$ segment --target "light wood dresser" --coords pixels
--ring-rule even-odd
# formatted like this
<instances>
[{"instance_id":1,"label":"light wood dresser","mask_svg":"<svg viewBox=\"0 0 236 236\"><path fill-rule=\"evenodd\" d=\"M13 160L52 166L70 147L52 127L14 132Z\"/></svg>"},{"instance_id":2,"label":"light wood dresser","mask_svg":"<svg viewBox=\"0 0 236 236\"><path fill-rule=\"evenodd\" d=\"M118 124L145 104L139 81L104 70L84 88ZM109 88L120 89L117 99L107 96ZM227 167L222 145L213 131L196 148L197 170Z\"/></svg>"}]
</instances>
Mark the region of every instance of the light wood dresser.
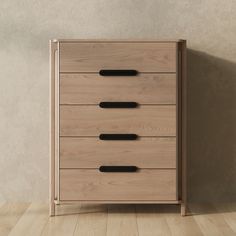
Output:
<instances>
[{"instance_id":1,"label":"light wood dresser","mask_svg":"<svg viewBox=\"0 0 236 236\"><path fill-rule=\"evenodd\" d=\"M186 208L186 74L185 70L186 58L186 40L157 41L95 40L50 40L51 118L50 138L51 142L50 175L50 215L55 215L55 208L57 204L72 204L76 202L95 203L139 203L180 204L181 214L185 216Z\"/></svg>"}]
</instances>

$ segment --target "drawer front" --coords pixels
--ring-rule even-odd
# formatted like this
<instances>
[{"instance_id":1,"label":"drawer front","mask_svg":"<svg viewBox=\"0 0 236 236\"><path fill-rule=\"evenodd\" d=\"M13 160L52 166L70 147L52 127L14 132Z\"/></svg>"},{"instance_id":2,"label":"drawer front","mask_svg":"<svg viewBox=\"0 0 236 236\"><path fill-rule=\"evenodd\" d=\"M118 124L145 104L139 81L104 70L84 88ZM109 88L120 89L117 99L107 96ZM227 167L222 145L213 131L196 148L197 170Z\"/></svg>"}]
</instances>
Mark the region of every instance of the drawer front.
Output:
<instances>
[{"instance_id":1,"label":"drawer front","mask_svg":"<svg viewBox=\"0 0 236 236\"><path fill-rule=\"evenodd\" d=\"M80 138L60 137L60 168L98 168L103 165L133 165L142 168L176 168L176 138L142 138L132 141L104 141L97 138Z\"/></svg>"},{"instance_id":2,"label":"drawer front","mask_svg":"<svg viewBox=\"0 0 236 236\"><path fill-rule=\"evenodd\" d=\"M135 101L141 104L176 104L176 74L144 74L140 73L139 75L130 77L126 76L117 76L113 77L109 76L102 77L97 74L60 74L60 104L98 104L102 101Z\"/></svg>"},{"instance_id":3,"label":"drawer front","mask_svg":"<svg viewBox=\"0 0 236 236\"><path fill-rule=\"evenodd\" d=\"M154 169L150 170L146 169L140 169L138 172L108 173L101 172L97 169L60 169L60 200L115 200L176 200L176 169L169 169L162 170Z\"/></svg>"},{"instance_id":4,"label":"drawer front","mask_svg":"<svg viewBox=\"0 0 236 236\"><path fill-rule=\"evenodd\" d=\"M71 43L62 43L60 45L60 72L97 72L103 69L132 69L137 70L140 72L176 72L176 50L177 44L173 42L151 43L152 42L142 43L138 42L120 43L113 43L97 42L93 43L89 42Z\"/></svg>"},{"instance_id":5,"label":"drawer front","mask_svg":"<svg viewBox=\"0 0 236 236\"><path fill-rule=\"evenodd\" d=\"M133 133L142 136L176 136L176 105L163 105L159 106L154 105L147 106L149 105L139 106L138 108L126 109L105 109L98 106L82 106L60 105L60 136L98 136L102 133Z\"/></svg>"}]
</instances>

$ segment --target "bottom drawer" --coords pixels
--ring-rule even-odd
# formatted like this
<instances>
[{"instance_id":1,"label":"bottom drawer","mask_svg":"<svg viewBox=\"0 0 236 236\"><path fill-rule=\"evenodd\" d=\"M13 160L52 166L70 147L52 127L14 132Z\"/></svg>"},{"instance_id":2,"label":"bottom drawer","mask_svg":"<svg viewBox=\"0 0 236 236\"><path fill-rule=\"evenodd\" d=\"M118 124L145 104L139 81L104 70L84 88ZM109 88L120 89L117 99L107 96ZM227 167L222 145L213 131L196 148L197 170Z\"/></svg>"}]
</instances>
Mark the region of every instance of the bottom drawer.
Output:
<instances>
[{"instance_id":1,"label":"bottom drawer","mask_svg":"<svg viewBox=\"0 0 236 236\"><path fill-rule=\"evenodd\" d=\"M177 193L176 192L176 169L141 169L136 172L111 172L107 173L101 172L97 169L60 169L60 200L88 200L86 201L93 200L140 200L154 200L176 200Z\"/></svg>"}]
</instances>

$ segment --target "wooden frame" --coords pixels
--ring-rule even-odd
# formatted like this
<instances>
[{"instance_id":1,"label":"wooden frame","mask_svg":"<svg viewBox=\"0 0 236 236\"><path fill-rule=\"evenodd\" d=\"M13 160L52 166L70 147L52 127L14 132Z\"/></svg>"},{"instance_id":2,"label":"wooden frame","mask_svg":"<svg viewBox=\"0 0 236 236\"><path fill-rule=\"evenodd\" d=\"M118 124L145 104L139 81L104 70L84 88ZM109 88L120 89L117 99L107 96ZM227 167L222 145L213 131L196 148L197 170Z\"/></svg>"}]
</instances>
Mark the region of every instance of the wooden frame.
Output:
<instances>
[{"instance_id":1,"label":"wooden frame","mask_svg":"<svg viewBox=\"0 0 236 236\"><path fill-rule=\"evenodd\" d=\"M49 168L50 172L49 176L50 176L49 200L50 216L55 216L55 200L58 200L58 191L59 193L58 184L59 179L56 173L59 173L58 168L58 154L59 156L58 150L59 144L58 140L59 136L58 129L59 125L58 120L59 119L58 114L59 109L58 108L58 89L59 83L58 85L59 63L59 42L56 40L50 40L49 44L50 64L50 134L49 132L50 140L50 159Z\"/></svg>"},{"instance_id":2,"label":"wooden frame","mask_svg":"<svg viewBox=\"0 0 236 236\"><path fill-rule=\"evenodd\" d=\"M181 40L178 44L177 52L178 58L178 74L177 92L178 116L177 114L178 120L178 137L177 151L178 157L178 182L179 196L181 207L181 216L185 216L187 212L187 189L186 168L187 170L186 163L187 156L186 149L187 145L186 144L187 140L186 138L187 122L186 118L187 100L186 94L187 88L186 73L186 40Z\"/></svg>"},{"instance_id":3,"label":"wooden frame","mask_svg":"<svg viewBox=\"0 0 236 236\"><path fill-rule=\"evenodd\" d=\"M185 216L187 212L187 84L186 63L186 41L184 40L180 43L181 57L181 107L181 125L180 123L181 131L181 171L182 175L181 178L182 182L182 186L181 201L182 199L181 206L181 216Z\"/></svg>"},{"instance_id":4,"label":"wooden frame","mask_svg":"<svg viewBox=\"0 0 236 236\"><path fill-rule=\"evenodd\" d=\"M72 200L68 201L61 200L59 201L54 201L56 205L63 204L73 204L77 203L94 204L127 204L179 204L182 202L177 200L155 201L134 201L136 200L129 201L125 200L127 201L103 201L99 200L95 201L92 200L88 201L87 200L73 201Z\"/></svg>"},{"instance_id":5,"label":"wooden frame","mask_svg":"<svg viewBox=\"0 0 236 236\"><path fill-rule=\"evenodd\" d=\"M49 200L50 216L55 216L55 206L59 204L73 204L74 202L99 203L122 203L126 204L133 203L141 203L149 204L153 203L164 204L181 204L181 214L182 216L186 215L187 207L187 179L186 175L187 165L187 138L186 134L187 128L187 89L186 66L186 40L162 40L158 41L154 40L81 40L63 40L50 40L50 187L49 191L50 193ZM60 201L59 196L59 152L58 154L59 146L59 54L60 42L66 43L79 42L107 42L111 43L120 42L128 43L137 42L171 42L176 43L178 61L177 80L177 99L178 113L177 120L178 128L177 137L178 141L177 150L178 161L177 178L177 192L178 196L176 201Z\"/></svg>"}]
</instances>

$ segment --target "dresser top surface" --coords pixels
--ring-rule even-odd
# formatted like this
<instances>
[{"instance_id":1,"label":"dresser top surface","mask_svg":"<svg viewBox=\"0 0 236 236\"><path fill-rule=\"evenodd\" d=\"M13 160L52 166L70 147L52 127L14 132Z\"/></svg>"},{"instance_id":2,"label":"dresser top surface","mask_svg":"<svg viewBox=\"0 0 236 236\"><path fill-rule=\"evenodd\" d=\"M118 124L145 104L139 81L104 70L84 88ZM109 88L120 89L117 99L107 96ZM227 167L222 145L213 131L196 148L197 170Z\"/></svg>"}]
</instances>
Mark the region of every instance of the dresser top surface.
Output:
<instances>
[{"instance_id":1,"label":"dresser top surface","mask_svg":"<svg viewBox=\"0 0 236 236\"><path fill-rule=\"evenodd\" d=\"M104 43L102 42L109 43L130 43L134 42L141 43L163 43L167 42L172 43L184 42L187 40L181 39L52 39L49 41L54 42L72 43L74 42L75 43L79 42L82 43L90 43L88 42L95 43Z\"/></svg>"}]
</instances>

